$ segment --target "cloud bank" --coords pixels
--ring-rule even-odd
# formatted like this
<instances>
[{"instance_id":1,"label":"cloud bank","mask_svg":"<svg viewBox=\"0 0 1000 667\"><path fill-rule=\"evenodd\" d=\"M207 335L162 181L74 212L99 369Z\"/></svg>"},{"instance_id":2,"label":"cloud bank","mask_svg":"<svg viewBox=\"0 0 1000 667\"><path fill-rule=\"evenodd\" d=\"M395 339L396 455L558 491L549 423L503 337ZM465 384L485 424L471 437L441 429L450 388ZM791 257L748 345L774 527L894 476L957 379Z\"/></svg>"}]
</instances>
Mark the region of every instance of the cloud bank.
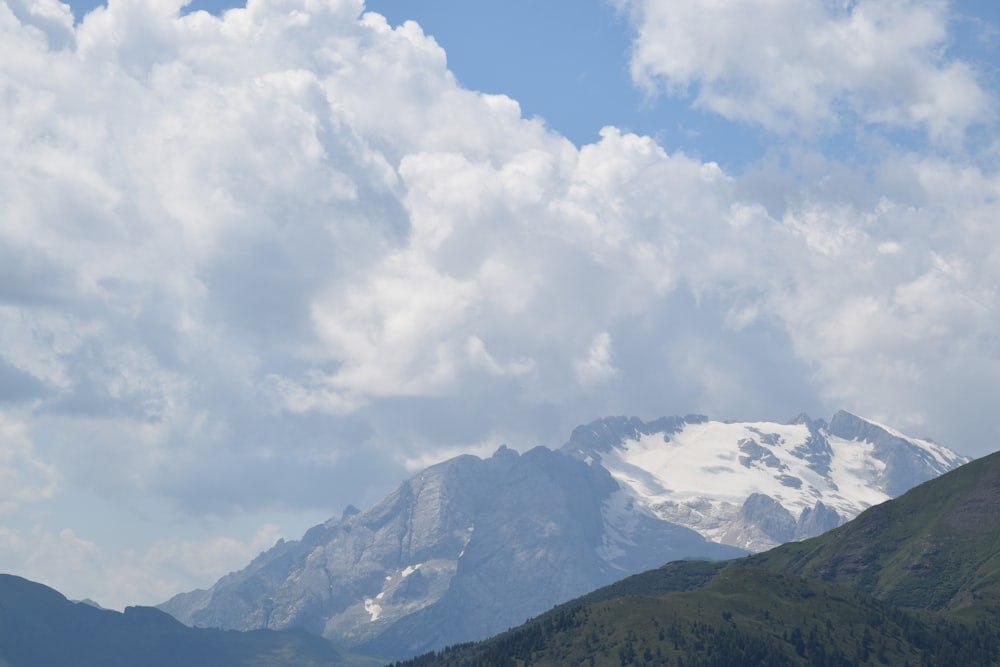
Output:
<instances>
[{"instance_id":1,"label":"cloud bank","mask_svg":"<svg viewBox=\"0 0 1000 667\"><path fill-rule=\"evenodd\" d=\"M849 125L877 124L893 128L915 128L927 133L933 141L959 142L968 126L989 116L993 102L978 83L972 66L947 56L949 2L942 0L742 0L714 2L692 0L664 3L653 0L618 0L618 5L631 13L638 27L632 62L632 76L645 89L691 94L695 105L734 120L753 122L775 132L816 134Z\"/></svg>"},{"instance_id":2,"label":"cloud bank","mask_svg":"<svg viewBox=\"0 0 1000 667\"><path fill-rule=\"evenodd\" d=\"M996 324L1000 321L1000 197L995 148L963 149L969 129L988 122L993 100L970 65L940 53L947 36L947 5L933 2L733 2L622 3L637 23L633 75L650 89L687 90L700 108L786 136L851 126L883 140L858 169L808 143L736 175L703 158L669 152L652 139L607 126L596 143L576 147L538 119L524 119L514 99L462 89L448 70L445 52L412 21L394 28L355 0L253 0L218 17L160 0L115 0L79 22L56 0L1 0L0 10L0 264L0 462L4 467L0 512L41 512L5 534L10 545L35 531L49 542L90 554L85 533L61 533L58 503L82 492L117 503L154 496L176 517L340 507L373 499L413 466L459 450L561 443L573 426L609 414L661 415L701 411L718 418L789 418L803 409L822 417L843 406L975 455L991 450L997 433L990 396L1000 377ZM880 132L912 129L924 149L896 148ZM240 547L209 540L201 547L242 554L262 541L248 535Z\"/></svg>"}]
</instances>

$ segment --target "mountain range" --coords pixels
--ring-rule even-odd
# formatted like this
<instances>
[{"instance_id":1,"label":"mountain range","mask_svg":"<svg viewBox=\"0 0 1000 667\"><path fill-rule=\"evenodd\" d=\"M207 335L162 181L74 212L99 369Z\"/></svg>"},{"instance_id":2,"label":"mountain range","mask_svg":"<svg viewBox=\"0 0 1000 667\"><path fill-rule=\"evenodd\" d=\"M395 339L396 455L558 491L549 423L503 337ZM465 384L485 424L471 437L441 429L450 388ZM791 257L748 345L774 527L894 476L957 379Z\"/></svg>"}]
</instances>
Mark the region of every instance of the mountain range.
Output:
<instances>
[{"instance_id":1,"label":"mountain range","mask_svg":"<svg viewBox=\"0 0 1000 667\"><path fill-rule=\"evenodd\" d=\"M821 533L844 523L865 509L966 462L963 458L931 441L908 437L892 428L840 411L828 422L801 416L788 424L721 422L695 415L647 421L614 416L577 428L558 451L541 447L519 454L503 446L489 459L463 455L421 471L364 512L350 507L341 515L309 530L301 540L281 541L241 570L225 576L209 589L180 594L159 607L191 626L246 630L303 627L361 654L396 659L495 634L568 599L677 559L729 559Z\"/></svg>"},{"instance_id":2,"label":"mountain range","mask_svg":"<svg viewBox=\"0 0 1000 667\"><path fill-rule=\"evenodd\" d=\"M850 522L821 536L729 562L677 562L631 577L560 606L519 627L483 642L448 647L445 651L398 663L397 667L431 667L513 665L816 665L1000 665L1000 452L966 464L893 500L868 509Z\"/></svg>"}]
</instances>

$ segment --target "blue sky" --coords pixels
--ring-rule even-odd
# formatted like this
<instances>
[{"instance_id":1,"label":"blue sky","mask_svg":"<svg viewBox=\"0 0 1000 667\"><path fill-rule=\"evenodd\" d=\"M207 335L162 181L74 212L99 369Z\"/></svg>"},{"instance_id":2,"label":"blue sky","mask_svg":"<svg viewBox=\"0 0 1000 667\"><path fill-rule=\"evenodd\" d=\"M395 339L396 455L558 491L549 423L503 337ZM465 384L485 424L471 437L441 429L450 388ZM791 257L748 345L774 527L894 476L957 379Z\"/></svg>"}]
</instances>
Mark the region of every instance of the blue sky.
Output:
<instances>
[{"instance_id":1,"label":"blue sky","mask_svg":"<svg viewBox=\"0 0 1000 667\"><path fill-rule=\"evenodd\" d=\"M975 457L995 449L1000 317L1000 143L996 141L1000 21L995 3L933 0L744 0L720 5L693 0L548 3L371 0L261 0L223 15L221 5L142 0L73 5L75 20L56 0L0 0L0 145L8 158L0 173L0 551L0 567L110 605L157 602L237 568L280 536L292 539L349 504L366 505L414 470L459 453L562 444L574 426L614 413L647 417L700 412L718 419L786 420L804 411L820 418L845 408Z\"/></svg>"}]
</instances>

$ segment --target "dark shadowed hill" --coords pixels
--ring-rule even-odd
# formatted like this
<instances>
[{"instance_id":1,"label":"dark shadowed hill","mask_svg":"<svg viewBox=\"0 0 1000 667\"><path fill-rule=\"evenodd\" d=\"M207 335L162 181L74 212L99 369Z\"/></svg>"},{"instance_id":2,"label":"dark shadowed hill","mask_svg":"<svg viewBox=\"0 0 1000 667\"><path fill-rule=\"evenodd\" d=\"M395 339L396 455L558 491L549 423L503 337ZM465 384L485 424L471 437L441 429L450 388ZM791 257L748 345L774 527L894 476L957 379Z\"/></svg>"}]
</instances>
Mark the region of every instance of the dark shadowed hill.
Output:
<instances>
[{"instance_id":1,"label":"dark shadowed hill","mask_svg":"<svg viewBox=\"0 0 1000 667\"><path fill-rule=\"evenodd\" d=\"M130 607L123 613L96 608L88 604L71 602L51 588L12 575L0 575L0 665L11 667L220 667L330 667L345 664L343 657L328 641L304 631L258 631L246 633L188 628L165 613L149 607Z\"/></svg>"}]
</instances>

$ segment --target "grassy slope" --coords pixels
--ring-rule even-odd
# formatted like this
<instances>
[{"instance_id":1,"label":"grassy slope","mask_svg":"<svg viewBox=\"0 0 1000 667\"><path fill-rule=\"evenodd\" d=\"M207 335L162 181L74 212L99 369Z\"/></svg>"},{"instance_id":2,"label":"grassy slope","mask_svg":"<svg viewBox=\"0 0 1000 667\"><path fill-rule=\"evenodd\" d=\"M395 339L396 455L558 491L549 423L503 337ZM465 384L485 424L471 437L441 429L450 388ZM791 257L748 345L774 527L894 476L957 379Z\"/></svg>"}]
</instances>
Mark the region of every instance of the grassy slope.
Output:
<instances>
[{"instance_id":1,"label":"grassy slope","mask_svg":"<svg viewBox=\"0 0 1000 667\"><path fill-rule=\"evenodd\" d=\"M924 612L904 611L856 590L788 574L745 568L727 568L710 584L697 590L656 597L630 595L552 614L483 643L459 646L436 656L414 660L411 665L465 666L522 665L776 665L995 665L998 643L995 636L986 643L971 638L979 632Z\"/></svg>"},{"instance_id":2,"label":"grassy slope","mask_svg":"<svg viewBox=\"0 0 1000 667\"><path fill-rule=\"evenodd\" d=\"M1000 614L1000 453L973 462L914 489L895 500L870 509L850 523L809 541L791 544L745 559L748 565L791 572L853 586L899 606L949 611L970 619L995 618Z\"/></svg>"}]
</instances>

